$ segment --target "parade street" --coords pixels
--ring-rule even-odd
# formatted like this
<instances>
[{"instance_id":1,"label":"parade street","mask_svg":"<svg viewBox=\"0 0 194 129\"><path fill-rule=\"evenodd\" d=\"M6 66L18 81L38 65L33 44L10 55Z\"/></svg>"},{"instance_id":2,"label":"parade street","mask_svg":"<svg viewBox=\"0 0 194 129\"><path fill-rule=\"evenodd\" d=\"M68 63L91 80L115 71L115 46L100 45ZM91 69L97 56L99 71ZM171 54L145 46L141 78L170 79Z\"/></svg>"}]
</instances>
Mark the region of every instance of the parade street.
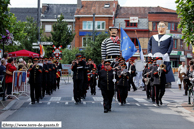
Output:
<instances>
[{"instance_id":1,"label":"parade street","mask_svg":"<svg viewBox=\"0 0 194 129\"><path fill-rule=\"evenodd\" d=\"M40 102L33 105L30 104L30 100L23 96L7 111L0 115L0 118L4 118L8 113L10 115L2 121L62 121L62 129L167 129L165 128L174 129L193 129L194 125L194 117L193 113L188 111L181 106L181 104L187 101L187 96L183 96L183 90L179 91L179 90L175 83L173 83L172 88L167 88L164 97L162 106L158 107L149 100L146 99L145 91L139 88L136 92L130 91L128 94L127 103L122 107L114 98L113 102L112 111L105 114L103 111L102 98L100 90L97 89L97 93L95 96L90 94L89 90L86 99L82 101L82 103L75 105L73 98L73 84L71 80L69 84L63 82L65 81L61 81L61 87L54 92L51 96L47 95Z\"/></svg>"}]
</instances>

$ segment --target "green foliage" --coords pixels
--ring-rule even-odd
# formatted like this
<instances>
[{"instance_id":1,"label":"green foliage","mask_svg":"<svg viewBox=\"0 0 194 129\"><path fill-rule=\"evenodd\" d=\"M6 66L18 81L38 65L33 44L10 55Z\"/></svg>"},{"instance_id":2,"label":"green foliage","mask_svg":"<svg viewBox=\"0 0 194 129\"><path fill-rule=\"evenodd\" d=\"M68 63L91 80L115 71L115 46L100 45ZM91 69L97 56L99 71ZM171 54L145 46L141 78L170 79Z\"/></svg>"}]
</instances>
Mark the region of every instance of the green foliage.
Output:
<instances>
[{"instance_id":1,"label":"green foliage","mask_svg":"<svg viewBox=\"0 0 194 129\"><path fill-rule=\"evenodd\" d=\"M76 56L74 56L78 53L80 53L79 49L78 48L74 48L71 50L70 50L66 48L62 50L62 60L63 58L62 63L65 64L71 64L74 59L76 59Z\"/></svg>"},{"instance_id":2,"label":"green foliage","mask_svg":"<svg viewBox=\"0 0 194 129\"><path fill-rule=\"evenodd\" d=\"M57 19L57 22L51 27L53 27L53 31L51 32L53 44L57 47L59 47L61 44L63 48L66 48L72 41L74 39L75 33L73 33L71 29L69 29L67 25L68 25L68 23L64 21L63 22L64 17L61 13L61 15L59 19Z\"/></svg>"},{"instance_id":3,"label":"green foliage","mask_svg":"<svg viewBox=\"0 0 194 129\"><path fill-rule=\"evenodd\" d=\"M8 32L12 32L11 24L9 23L11 22L10 19L11 15L12 17L12 13L8 13L8 5L10 4L10 0L0 0L0 34L1 34L5 35L6 33L6 29L10 31ZM0 40L2 38L0 35Z\"/></svg>"},{"instance_id":4,"label":"green foliage","mask_svg":"<svg viewBox=\"0 0 194 129\"><path fill-rule=\"evenodd\" d=\"M177 10L176 10L179 17L181 19L178 28L181 28L182 29L182 33L183 35L182 39L184 39L184 42L188 44L187 45L191 44L194 45L194 0L176 0L175 4L176 3L178 4L177 6Z\"/></svg>"}]
</instances>

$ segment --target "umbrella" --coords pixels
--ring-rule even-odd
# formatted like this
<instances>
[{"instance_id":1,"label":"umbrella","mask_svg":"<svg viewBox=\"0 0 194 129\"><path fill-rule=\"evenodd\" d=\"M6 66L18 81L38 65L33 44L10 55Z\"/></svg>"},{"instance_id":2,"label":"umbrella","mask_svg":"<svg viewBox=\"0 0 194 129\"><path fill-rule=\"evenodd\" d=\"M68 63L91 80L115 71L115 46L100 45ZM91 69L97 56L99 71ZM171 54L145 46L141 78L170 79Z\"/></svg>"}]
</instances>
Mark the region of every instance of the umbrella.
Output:
<instances>
[{"instance_id":1,"label":"umbrella","mask_svg":"<svg viewBox=\"0 0 194 129\"><path fill-rule=\"evenodd\" d=\"M35 57L39 57L39 54L26 50L21 50L17 51L8 53L9 55L9 57L30 57L34 58Z\"/></svg>"}]
</instances>

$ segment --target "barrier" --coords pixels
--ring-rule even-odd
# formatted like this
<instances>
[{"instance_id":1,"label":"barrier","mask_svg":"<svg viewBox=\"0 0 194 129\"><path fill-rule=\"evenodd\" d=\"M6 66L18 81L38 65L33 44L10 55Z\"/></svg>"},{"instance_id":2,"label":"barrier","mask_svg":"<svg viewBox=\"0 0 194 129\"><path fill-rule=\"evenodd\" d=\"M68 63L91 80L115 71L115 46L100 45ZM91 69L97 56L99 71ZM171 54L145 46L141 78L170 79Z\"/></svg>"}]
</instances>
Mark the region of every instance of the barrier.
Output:
<instances>
[{"instance_id":1,"label":"barrier","mask_svg":"<svg viewBox=\"0 0 194 129\"><path fill-rule=\"evenodd\" d=\"M4 79L5 75L0 75L0 90L1 88L2 92L0 92L0 94L3 94L3 99L1 100L0 101L3 106L4 107L5 107L3 103L1 102L4 101L5 97L4 99L5 93L5 84Z\"/></svg>"},{"instance_id":2,"label":"barrier","mask_svg":"<svg viewBox=\"0 0 194 129\"><path fill-rule=\"evenodd\" d=\"M29 95L27 95L27 71L14 71L13 74L12 87L12 91L11 95L7 95L7 97L9 96L13 96L19 100L19 98L15 95L13 94L17 94L21 95L23 94L29 97Z\"/></svg>"},{"instance_id":3,"label":"barrier","mask_svg":"<svg viewBox=\"0 0 194 129\"><path fill-rule=\"evenodd\" d=\"M61 72L61 76L60 80L66 81L64 82L66 83L70 83L70 76L68 70L69 69L62 69Z\"/></svg>"}]
</instances>

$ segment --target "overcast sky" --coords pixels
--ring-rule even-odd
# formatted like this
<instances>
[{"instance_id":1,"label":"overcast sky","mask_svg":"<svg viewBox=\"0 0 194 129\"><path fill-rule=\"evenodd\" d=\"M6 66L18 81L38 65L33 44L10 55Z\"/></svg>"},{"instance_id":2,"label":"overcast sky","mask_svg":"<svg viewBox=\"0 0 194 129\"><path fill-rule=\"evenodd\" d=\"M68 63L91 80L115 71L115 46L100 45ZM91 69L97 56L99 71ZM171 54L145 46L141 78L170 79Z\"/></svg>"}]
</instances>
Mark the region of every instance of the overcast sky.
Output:
<instances>
[{"instance_id":1,"label":"overcast sky","mask_svg":"<svg viewBox=\"0 0 194 129\"><path fill-rule=\"evenodd\" d=\"M122 6L138 6L136 7L141 6L161 6L167 8L176 10L176 7L175 0L119 0L119 4ZM12 7L37 7L37 1L39 0L10 0L11 5L9 6ZM41 0L41 3L53 3L58 4L56 3L63 4L76 4L77 2L77 0Z\"/></svg>"}]
</instances>

